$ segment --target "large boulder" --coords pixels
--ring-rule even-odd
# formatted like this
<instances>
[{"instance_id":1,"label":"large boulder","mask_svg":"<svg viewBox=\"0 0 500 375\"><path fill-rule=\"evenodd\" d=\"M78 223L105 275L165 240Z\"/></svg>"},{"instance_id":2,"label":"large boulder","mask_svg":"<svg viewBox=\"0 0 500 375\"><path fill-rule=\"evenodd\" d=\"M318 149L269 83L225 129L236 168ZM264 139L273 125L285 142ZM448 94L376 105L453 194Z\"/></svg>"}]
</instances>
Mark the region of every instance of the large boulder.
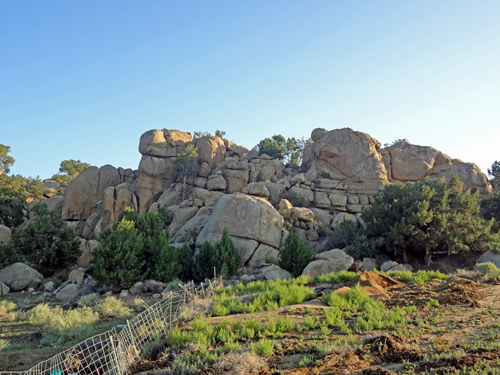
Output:
<instances>
[{"instance_id":1,"label":"large boulder","mask_svg":"<svg viewBox=\"0 0 500 375\"><path fill-rule=\"evenodd\" d=\"M38 288L43 278L42 274L41 274L27 265L22 263L15 263L11 265L6 267L0 271L0 281L10 287L12 291L20 291L29 288Z\"/></svg>"},{"instance_id":2,"label":"large boulder","mask_svg":"<svg viewBox=\"0 0 500 375\"><path fill-rule=\"evenodd\" d=\"M266 264L268 259L277 260L279 256L279 251L275 248L271 247L267 245L261 244L257 248L248 262L248 268L256 268L261 267L265 262Z\"/></svg>"},{"instance_id":3,"label":"large boulder","mask_svg":"<svg viewBox=\"0 0 500 375\"><path fill-rule=\"evenodd\" d=\"M82 172L74 179L69 183L65 190L62 211L62 216L63 220L76 221L84 221L93 213L97 210L97 202L103 199L104 192L108 187L120 184L120 175L117 169L110 165L106 165L100 168L94 167L89 167Z\"/></svg>"},{"instance_id":4,"label":"large boulder","mask_svg":"<svg viewBox=\"0 0 500 375\"><path fill-rule=\"evenodd\" d=\"M193 140L194 144L197 150L198 158L198 164L200 165L205 162L210 166L211 170L214 170L225 159L226 153L226 148L222 139L218 137L212 136L204 136Z\"/></svg>"},{"instance_id":5,"label":"large boulder","mask_svg":"<svg viewBox=\"0 0 500 375\"><path fill-rule=\"evenodd\" d=\"M283 219L279 213L274 209L270 203L263 199L242 194L238 193L224 196L219 199L209 220L199 235L196 241L196 246L200 248L205 241L215 243L219 241L224 230L227 229L229 234L232 238L239 238L247 240L253 240L279 249L283 224Z\"/></svg>"},{"instance_id":6,"label":"large boulder","mask_svg":"<svg viewBox=\"0 0 500 375\"><path fill-rule=\"evenodd\" d=\"M324 177L332 179L359 181L368 181L372 180L387 182L387 173L381 155L377 150L381 147L379 142L367 134L355 131L349 128L331 130L320 137L315 129L313 132L317 141L310 146L307 153L304 153L302 168L308 172L307 176L313 179L320 177Z\"/></svg>"},{"instance_id":7,"label":"large boulder","mask_svg":"<svg viewBox=\"0 0 500 375\"><path fill-rule=\"evenodd\" d=\"M500 253L493 252L490 250L481 255L476 261L476 264L484 263L488 263L489 262L500 268Z\"/></svg>"},{"instance_id":8,"label":"large boulder","mask_svg":"<svg viewBox=\"0 0 500 375\"><path fill-rule=\"evenodd\" d=\"M81 286L82 285L74 284L67 284L66 286L62 288L59 292L57 292L55 299L59 302L67 302L77 295L80 290Z\"/></svg>"},{"instance_id":9,"label":"large boulder","mask_svg":"<svg viewBox=\"0 0 500 375\"><path fill-rule=\"evenodd\" d=\"M178 151L177 146L183 146L185 142L190 142L192 139L191 134L177 130L171 130L167 129L159 130L155 129L146 132L141 136L139 146L139 152L143 155L166 158L167 157L172 157L176 156Z\"/></svg>"},{"instance_id":10,"label":"large boulder","mask_svg":"<svg viewBox=\"0 0 500 375\"><path fill-rule=\"evenodd\" d=\"M172 221L168 228L167 233L168 231L169 238L173 238L178 231L180 229L190 220L195 216L199 209L199 207L189 207L183 208L177 210L173 215Z\"/></svg>"},{"instance_id":11,"label":"large boulder","mask_svg":"<svg viewBox=\"0 0 500 375\"><path fill-rule=\"evenodd\" d=\"M175 178L174 171L174 158L161 158L147 155L143 155L139 165L139 177L137 181L136 192L139 208L139 214L141 215L145 214L151 205L153 203L157 200L165 189L174 182Z\"/></svg>"},{"instance_id":12,"label":"large boulder","mask_svg":"<svg viewBox=\"0 0 500 375\"><path fill-rule=\"evenodd\" d=\"M292 279L292 274L276 265L272 265L262 270L262 272L266 280L278 280L276 279L287 280Z\"/></svg>"},{"instance_id":13,"label":"large boulder","mask_svg":"<svg viewBox=\"0 0 500 375\"><path fill-rule=\"evenodd\" d=\"M0 297L8 295L10 291L10 288L6 285L4 283L0 282Z\"/></svg>"},{"instance_id":14,"label":"large boulder","mask_svg":"<svg viewBox=\"0 0 500 375\"><path fill-rule=\"evenodd\" d=\"M339 272L344 270L348 270L352 265L354 263L354 259L350 255L346 254L343 250L337 249L334 249L317 254L314 258L318 260L328 260L331 264L331 272Z\"/></svg>"},{"instance_id":15,"label":"large boulder","mask_svg":"<svg viewBox=\"0 0 500 375\"><path fill-rule=\"evenodd\" d=\"M491 192L491 188L487 176L475 164L469 163L465 163L457 159L452 159L447 155L431 147L414 145L406 142L399 142L385 149L388 151L392 174L392 179L405 182L410 181L420 181L427 177L451 179L452 177L457 176L463 181L467 189L477 189L482 194L487 194Z\"/></svg>"},{"instance_id":16,"label":"large boulder","mask_svg":"<svg viewBox=\"0 0 500 375\"><path fill-rule=\"evenodd\" d=\"M11 229L6 226L0 224L0 243L6 243L10 241L11 237Z\"/></svg>"}]
</instances>

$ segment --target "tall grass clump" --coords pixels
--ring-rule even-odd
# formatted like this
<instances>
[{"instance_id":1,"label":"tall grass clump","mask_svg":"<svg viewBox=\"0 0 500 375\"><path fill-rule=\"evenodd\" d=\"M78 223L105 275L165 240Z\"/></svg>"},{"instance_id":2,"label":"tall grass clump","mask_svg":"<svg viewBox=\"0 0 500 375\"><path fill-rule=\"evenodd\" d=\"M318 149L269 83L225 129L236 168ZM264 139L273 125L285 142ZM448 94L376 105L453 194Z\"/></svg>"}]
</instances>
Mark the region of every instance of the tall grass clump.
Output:
<instances>
[{"instance_id":1,"label":"tall grass clump","mask_svg":"<svg viewBox=\"0 0 500 375\"><path fill-rule=\"evenodd\" d=\"M444 274L437 270L431 270L427 271L423 270L419 270L415 275L414 282L417 284L423 284L432 279L435 279L444 280L448 277Z\"/></svg>"},{"instance_id":2,"label":"tall grass clump","mask_svg":"<svg viewBox=\"0 0 500 375\"><path fill-rule=\"evenodd\" d=\"M123 317L132 315L132 310L126 306L124 302L115 297L111 296L101 302L96 306L96 310L103 315L106 316Z\"/></svg>"},{"instance_id":3,"label":"tall grass clump","mask_svg":"<svg viewBox=\"0 0 500 375\"><path fill-rule=\"evenodd\" d=\"M17 307L17 305L15 303L8 301L3 300L5 301L0 301L0 319L8 317L12 311L13 312Z\"/></svg>"},{"instance_id":4,"label":"tall grass clump","mask_svg":"<svg viewBox=\"0 0 500 375\"><path fill-rule=\"evenodd\" d=\"M231 313L250 313L258 311L264 311L275 310L282 306L286 306L303 302L314 297L314 290L304 285L310 280L306 277L301 277L293 280L281 280L249 282L247 285L239 284L234 288L228 287L218 292L214 298L215 302L212 313L217 316L227 315ZM244 303L240 301L240 296L244 296L248 302Z\"/></svg>"},{"instance_id":5,"label":"tall grass clump","mask_svg":"<svg viewBox=\"0 0 500 375\"><path fill-rule=\"evenodd\" d=\"M332 307L335 307L339 309L344 311L355 312L361 309L362 305L366 302L371 300L367 294L361 287L358 282L355 287L344 293L339 293L335 291L329 294L323 295L323 301Z\"/></svg>"},{"instance_id":6,"label":"tall grass clump","mask_svg":"<svg viewBox=\"0 0 500 375\"><path fill-rule=\"evenodd\" d=\"M474 271L478 271L486 276L496 278L500 278L500 270L494 263L488 262L486 263L482 263L478 264L474 267Z\"/></svg>"},{"instance_id":7,"label":"tall grass clump","mask_svg":"<svg viewBox=\"0 0 500 375\"><path fill-rule=\"evenodd\" d=\"M335 284L343 282L349 281L359 276L362 272L360 271L356 272L348 271L342 270L344 271L336 272L338 273L332 272L327 274L321 275L316 276L314 280L315 282L320 283L328 283Z\"/></svg>"}]
</instances>

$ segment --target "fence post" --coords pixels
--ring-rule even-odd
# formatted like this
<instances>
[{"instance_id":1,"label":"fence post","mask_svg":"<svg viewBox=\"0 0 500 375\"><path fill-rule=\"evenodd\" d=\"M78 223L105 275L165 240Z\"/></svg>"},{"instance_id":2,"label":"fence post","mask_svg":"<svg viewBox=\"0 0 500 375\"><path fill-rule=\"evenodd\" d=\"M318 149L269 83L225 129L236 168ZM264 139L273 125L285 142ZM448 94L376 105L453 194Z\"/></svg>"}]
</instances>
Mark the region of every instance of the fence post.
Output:
<instances>
[{"instance_id":1,"label":"fence post","mask_svg":"<svg viewBox=\"0 0 500 375\"><path fill-rule=\"evenodd\" d=\"M118 357L114 343L114 338L111 334L110 337L110 338L112 350L116 364L117 373L120 374L121 374L120 364L118 358Z\"/></svg>"}]
</instances>

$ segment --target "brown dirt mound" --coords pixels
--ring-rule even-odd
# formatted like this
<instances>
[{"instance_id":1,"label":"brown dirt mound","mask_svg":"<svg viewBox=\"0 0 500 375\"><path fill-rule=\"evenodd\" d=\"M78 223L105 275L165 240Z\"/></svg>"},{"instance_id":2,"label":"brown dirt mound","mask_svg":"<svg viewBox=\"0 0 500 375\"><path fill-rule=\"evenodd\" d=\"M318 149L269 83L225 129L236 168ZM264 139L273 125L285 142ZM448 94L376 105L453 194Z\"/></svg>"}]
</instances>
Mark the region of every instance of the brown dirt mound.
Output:
<instances>
[{"instance_id":1,"label":"brown dirt mound","mask_svg":"<svg viewBox=\"0 0 500 375\"><path fill-rule=\"evenodd\" d=\"M352 280L345 285L351 287L359 283L362 288L367 294L372 295L383 295L393 290L396 290L404 287L405 284L389 276L372 272L363 272L359 277Z\"/></svg>"},{"instance_id":2,"label":"brown dirt mound","mask_svg":"<svg viewBox=\"0 0 500 375\"><path fill-rule=\"evenodd\" d=\"M475 282L464 278L455 277L445 281L432 280L424 285L407 285L399 290L389 293L378 299L384 302L388 306L403 306L414 305L418 307L423 307L432 299L438 300L441 305L469 305L477 307L480 301L487 297L486 293L479 291L482 287Z\"/></svg>"},{"instance_id":3,"label":"brown dirt mound","mask_svg":"<svg viewBox=\"0 0 500 375\"><path fill-rule=\"evenodd\" d=\"M376 338L370 343L366 344L364 348L370 349L381 354L385 362L402 362L404 359L412 362L419 361L423 358L423 354L420 352L420 348L416 345L409 343L407 338L399 336L392 335L390 336L380 336Z\"/></svg>"}]
</instances>

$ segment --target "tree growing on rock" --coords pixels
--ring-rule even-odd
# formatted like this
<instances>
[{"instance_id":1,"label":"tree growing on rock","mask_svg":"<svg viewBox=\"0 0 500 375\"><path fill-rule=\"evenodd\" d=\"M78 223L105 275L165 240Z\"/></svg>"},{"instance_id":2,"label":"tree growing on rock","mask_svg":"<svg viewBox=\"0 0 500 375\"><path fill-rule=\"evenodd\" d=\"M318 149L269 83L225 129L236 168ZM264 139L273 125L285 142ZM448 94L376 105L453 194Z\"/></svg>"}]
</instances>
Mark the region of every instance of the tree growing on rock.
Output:
<instances>
[{"instance_id":1,"label":"tree growing on rock","mask_svg":"<svg viewBox=\"0 0 500 375\"><path fill-rule=\"evenodd\" d=\"M273 158L283 160L287 163L288 166L298 168L301 164L304 147L310 143L312 139L297 139L293 137L286 139L281 135L275 135L271 138L266 138L257 144L256 148L259 152L259 155L266 154Z\"/></svg>"},{"instance_id":2,"label":"tree growing on rock","mask_svg":"<svg viewBox=\"0 0 500 375\"><path fill-rule=\"evenodd\" d=\"M190 144L182 151L178 153L174 163L175 169L175 174L176 178L183 178L183 191L182 200L185 200L186 180L188 175L192 173L196 170L198 166L197 161L198 154L195 146Z\"/></svg>"},{"instance_id":3,"label":"tree growing on rock","mask_svg":"<svg viewBox=\"0 0 500 375\"><path fill-rule=\"evenodd\" d=\"M224 137L226 134L226 132L221 130L216 130L215 132L215 136L220 138L223 139L224 139Z\"/></svg>"},{"instance_id":4,"label":"tree growing on rock","mask_svg":"<svg viewBox=\"0 0 500 375\"><path fill-rule=\"evenodd\" d=\"M65 160L60 163L59 173L53 175L52 179L61 183L61 186L64 188L75 178L82 172L87 168L90 167L90 164L78 160L68 159L70 160Z\"/></svg>"},{"instance_id":5,"label":"tree growing on rock","mask_svg":"<svg viewBox=\"0 0 500 375\"><path fill-rule=\"evenodd\" d=\"M303 240L292 230L291 230L285 240L280 251L278 263L280 267L290 272L294 278L301 275L304 268L313 260L313 253L307 246Z\"/></svg>"},{"instance_id":6,"label":"tree growing on rock","mask_svg":"<svg viewBox=\"0 0 500 375\"><path fill-rule=\"evenodd\" d=\"M8 155L11 151L11 147L6 145L0 144L0 172L7 174L10 173L10 167L14 164L15 160L12 156Z\"/></svg>"}]
</instances>

